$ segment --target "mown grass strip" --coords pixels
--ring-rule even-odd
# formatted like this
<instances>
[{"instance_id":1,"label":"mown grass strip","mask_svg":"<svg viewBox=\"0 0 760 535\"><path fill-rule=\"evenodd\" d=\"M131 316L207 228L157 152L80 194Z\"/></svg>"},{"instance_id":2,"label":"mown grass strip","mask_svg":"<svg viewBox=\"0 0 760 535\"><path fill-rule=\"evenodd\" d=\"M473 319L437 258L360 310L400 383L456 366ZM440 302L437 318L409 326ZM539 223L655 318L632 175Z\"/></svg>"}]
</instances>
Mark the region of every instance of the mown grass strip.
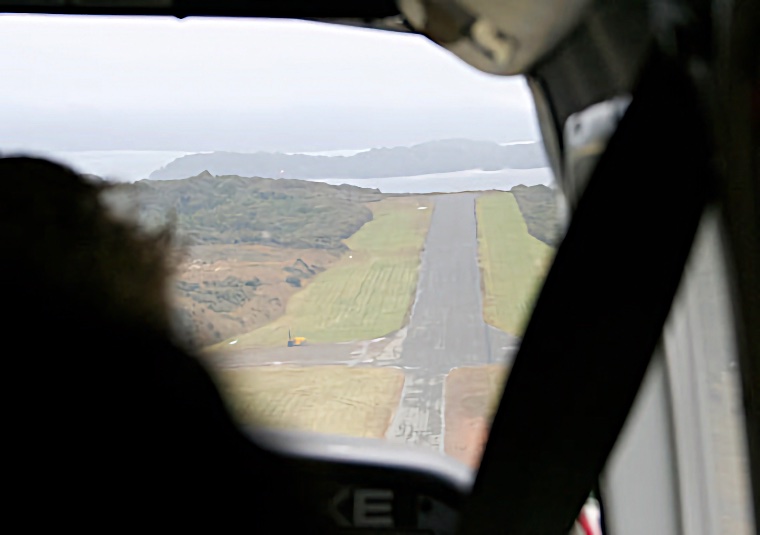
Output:
<instances>
[{"instance_id":1,"label":"mown grass strip","mask_svg":"<svg viewBox=\"0 0 760 535\"><path fill-rule=\"evenodd\" d=\"M483 195L476 200L476 210L478 225L478 246L484 296L483 303L485 322L517 336L521 336L532 309L536 297L554 254L554 249L531 236L512 193L500 192Z\"/></svg>"},{"instance_id":2,"label":"mown grass strip","mask_svg":"<svg viewBox=\"0 0 760 535\"><path fill-rule=\"evenodd\" d=\"M289 328L294 336L302 336L312 343L340 342L381 337L402 327L415 295L420 261L420 254L429 225L433 205L430 197L402 197L389 199L367 205L373 210L373 220L344 242L350 249L337 264L317 276L301 291L291 297L284 315L271 323L249 333L236 337L234 349L286 345ZM225 348L233 338L208 348L212 350Z\"/></svg>"},{"instance_id":3,"label":"mown grass strip","mask_svg":"<svg viewBox=\"0 0 760 535\"><path fill-rule=\"evenodd\" d=\"M340 366L317 366L313 367L261 367L221 370L214 372L224 398L236 420L242 425L255 425L361 437L382 438L391 422L395 410L398 405L404 381L403 371L395 368L363 368Z\"/></svg>"}]
</instances>

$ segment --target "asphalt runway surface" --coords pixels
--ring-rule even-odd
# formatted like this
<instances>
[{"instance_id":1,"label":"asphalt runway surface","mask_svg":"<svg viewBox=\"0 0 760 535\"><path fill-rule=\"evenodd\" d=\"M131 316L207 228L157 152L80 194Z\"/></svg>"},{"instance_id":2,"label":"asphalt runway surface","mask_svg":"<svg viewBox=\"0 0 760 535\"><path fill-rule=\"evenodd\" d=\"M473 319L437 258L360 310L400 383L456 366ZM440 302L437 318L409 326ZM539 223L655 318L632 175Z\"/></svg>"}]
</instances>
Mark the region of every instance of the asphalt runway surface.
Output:
<instances>
[{"instance_id":1,"label":"asphalt runway surface","mask_svg":"<svg viewBox=\"0 0 760 535\"><path fill-rule=\"evenodd\" d=\"M443 451L444 379L450 370L455 367L507 362L517 347L517 338L487 325L483 319L481 280L478 262L477 227L475 212L475 200L478 194L437 195L429 230L423 252L416 296L398 364L406 371L406 380L401 402L386 437L391 440Z\"/></svg>"},{"instance_id":2,"label":"asphalt runway surface","mask_svg":"<svg viewBox=\"0 0 760 535\"><path fill-rule=\"evenodd\" d=\"M443 451L444 380L450 370L457 367L499 363L510 364L519 343L515 337L486 324L483 318L481 279L478 263L477 227L475 211L476 192L436 196L429 230L422 253L420 271L415 299L408 324L397 332L375 340L330 344L308 345L296 348L281 347L255 350L225 351L207 357L212 365L225 368L267 365L306 365L393 366L403 369L406 376L402 399L385 437L392 441Z\"/></svg>"},{"instance_id":3,"label":"asphalt runway surface","mask_svg":"<svg viewBox=\"0 0 760 535\"><path fill-rule=\"evenodd\" d=\"M617 519L614 527L626 533L675 532L682 519L678 503L685 507L686 519L703 527L698 532L719 532L713 525L719 523L721 533L749 534L753 532L747 459L742 424L741 388L739 377L725 325L714 320L729 314L714 308L729 290L713 287L725 277L709 278L702 271L688 287L692 316L671 333L671 343L664 346L669 353L655 358L626 428L606 469L607 506ZM511 364L519 340L484 323L482 316L481 278L477 262L477 228L474 205L477 194L436 195L430 228L424 248L416 297L407 326L378 340L222 353L211 357L223 367L292 364L300 365L397 366L405 371L406 378L401 401L386 436L390 441L443 451L444 380L451 368L492 363ZM677 373L664 374L665 360ZM712 262L718 257L707 252L702 255ZM717 267L709 265L701 267L708 274ZM711 485L700 483L700 477L711 480ZM678 475L677 465L687 468ZM708 497L705 489L715 489Z\"/></svg>"}]
</instances>

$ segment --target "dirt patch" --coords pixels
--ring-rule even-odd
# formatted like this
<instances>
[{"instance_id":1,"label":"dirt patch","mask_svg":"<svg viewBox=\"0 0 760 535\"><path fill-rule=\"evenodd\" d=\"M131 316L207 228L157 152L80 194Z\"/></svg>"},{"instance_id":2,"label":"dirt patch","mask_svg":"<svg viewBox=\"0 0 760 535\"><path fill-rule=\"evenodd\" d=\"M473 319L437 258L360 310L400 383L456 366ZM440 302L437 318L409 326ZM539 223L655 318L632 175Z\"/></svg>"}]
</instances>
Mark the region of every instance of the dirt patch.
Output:
<instances>
[{"instance_id":1,"label":"dirt patch","mask_svg":"<svg viewBox=\"0 0 760 535\"><path fill-rule=\"evenodd\" d=\"M177 269L176 286L172 296L183 332L198 346L205 346L261 327L283 315L290 296L309 285L314 276L328 268L341 257L335 252L318 249L299 249L254 245L229 244L193 246L188 250L185 260Z\"/></svg>"},{"instance_id":2,"label":"dirt patch","mask_svg":"<svg viewBox=\"0 0 760 535\"><path fill-rule=\"evenodd\" d=\"M484 366L458 368L451 371L445 380L445 428L444 443L446 453L472 467L477 468L480 462L492 420L502 392L507 370L503 365L488 365Z\"/></svg>"}]
</instances>

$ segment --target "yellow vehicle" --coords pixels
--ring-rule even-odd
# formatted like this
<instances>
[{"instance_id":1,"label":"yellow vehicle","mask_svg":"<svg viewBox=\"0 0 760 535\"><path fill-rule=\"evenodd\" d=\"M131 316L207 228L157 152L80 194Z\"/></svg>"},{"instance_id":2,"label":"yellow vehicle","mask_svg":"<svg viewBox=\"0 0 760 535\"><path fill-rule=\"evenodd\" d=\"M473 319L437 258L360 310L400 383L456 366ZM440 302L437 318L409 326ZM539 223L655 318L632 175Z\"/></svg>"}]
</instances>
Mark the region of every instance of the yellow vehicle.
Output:
<instances>
[{"instance_id":1,"label":"yellow vehicle","mask_svg":"<svg viewBox=\"0 0 760 535\"><path fill-rule=\"evenodd\" d=\"M288 344L287 342L288 347L300 346L304 345L306 341L306 337L293 337L292 338L291 333L289 328L288 340Z\"/></svg>"}]
</instances>

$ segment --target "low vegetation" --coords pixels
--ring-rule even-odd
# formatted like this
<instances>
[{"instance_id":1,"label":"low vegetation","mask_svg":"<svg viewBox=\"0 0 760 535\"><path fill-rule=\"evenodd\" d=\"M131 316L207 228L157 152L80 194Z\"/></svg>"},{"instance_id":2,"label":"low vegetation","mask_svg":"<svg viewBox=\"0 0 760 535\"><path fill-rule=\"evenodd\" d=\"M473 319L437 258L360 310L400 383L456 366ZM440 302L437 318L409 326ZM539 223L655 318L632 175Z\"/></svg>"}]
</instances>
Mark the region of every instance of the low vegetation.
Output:
<instances>
[{"instance_id":1,"label":"low vegetation","mask_svg":"<svg viewBox=\"0 0 760 535\"><path fill-rule=\"evenodd\" d=\"M544 185L529 186L519 185L511 189L527 227L528 233L539 240L551 246L556 247L560 238L561 230L558 215L557 197L553 189Z\"/></svg>"},{"instance_id":2,"label":"low vegetation","mask_svg":"<svg viewBox=\"0 0 760 535\"><path fill-rule=\"evenodd\" d=\"M206 280L198 283L179 280L176 284L177 289L184 292L195 302L207 305L209 309L215 312L230 312L238 308L254 297L257 287L262 284L258 277L245 281L237 277L230 275L220 281L210 281Z\"/></svg>"},{"instance_id":3,"label":"low vegetation","mask_svg":"<svg viewBox=\"0 0 760 535\"><path fill-rule=\"evenodd\" d=\"M484 317L487 323L517 336L521 336L539 290L554 254L554 249L531 235L513 194L504 192L481 195L476 202L479 260L482 276Z\"/></svg>"},{"instance_id":4,"label":"low vegetation","mask_svg":"<svg viewBox=\"0 0 760 535\"><path fill-rule=\"evenodd\" d=\"M237 337L235 349L285 344L289 329L294 336L304 336L311 342L335 342L372 339L385 335L402 327L413 302L417 283L421 251L430 221L431 210L419 210L421 206L432 207L432 200L428 197L398 197L371 204L374 219L344 243L349 251L330 269L316 276L305 289L290 298L285 315L259 329ZM227 340L211 349L220 349L233 340Z\"/></svg>"},{"instance_id":5,"label":"low vegetation","mask_svg":"<svg viewBox=\"0 0 760 535\"><path fill-rule=\"evenodd\" d=\"M145 180L130 184L118 184L107 194L112 203L123 209L136 208L141 224L149 229L171 222L180 236L189 244L255 244L299 248L344 249L342 240L349 237L373 217L365 203L380 200L385 197L378 191L346 185L338 186L299 180L279 180L233 176L213 176L206 172L198 176L181 180Z\"/></svg>"},{"instance_id":6,"label":"low vegetation","mask_svg":"<svg viewBox=\"0 0 760 535\"><path fill-rule=\"evenodd\" d=\"M399 402L404 380L403 372L395 368L362 368L339 366L317 366L313 367L262 367L220 370L215 373L224 398L241 425L258 425L361 437L382 438L392 419Z\"/></svg>"},{"instance_id":7,"label":"low vegetation","mask_svg":"<svg viewBox=\"0 0 760 535\"><path fill-rule=\"evenodd\" d=\"M278 180L232 176L216 177L204 173L192 178L170 181L141 181L134 184L117 184L105 192L105 199L116 210L137 218L142 227L152 229L171 224L182 245L182 260L178 266L174 291L175 323L186 339L194 346L207 346L234 335L254 330L281 315L290 296L307 285L311 279L334 263L347 248L343 241L372 219L372 212L367 206L385 197L376 190L295 180Z\"/></svg>"},{"instance_id":8,"label":"low vegetation","mask_svg":"<svg viewBox=\"0 0 760 535\"><path fill-rule=\"evenodd\" d=\"M279 317L284 311L288 299L317 275L339 260L340 252L323 249L301 249L245 244L228 245L213 244L187 247L185 261L179 266L172 299L174 305L176 326L182 334L183 338L197 347L208 346L234 335L251 331Z\"/></svg>"}]
</instances>

